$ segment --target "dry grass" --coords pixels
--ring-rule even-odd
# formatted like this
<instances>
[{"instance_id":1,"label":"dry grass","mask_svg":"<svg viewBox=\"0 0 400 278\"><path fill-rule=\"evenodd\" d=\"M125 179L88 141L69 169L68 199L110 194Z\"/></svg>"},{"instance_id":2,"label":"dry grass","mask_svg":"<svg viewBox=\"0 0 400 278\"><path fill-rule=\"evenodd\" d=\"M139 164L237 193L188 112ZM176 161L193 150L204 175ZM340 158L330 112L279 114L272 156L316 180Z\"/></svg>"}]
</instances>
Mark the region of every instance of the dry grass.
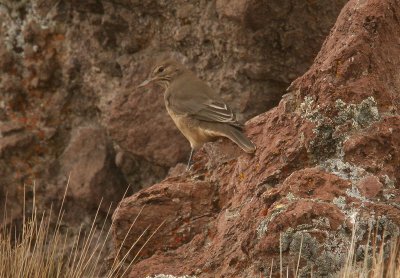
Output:
<instances>
[{"instance_id":1,"label":"dry grass","mask_svg":"<svg viewBox=\"0 0 400 278\"><path fill-rule=\"evenodd\" d=\"M35 193L33 199L32 213L28 219L23 216L21 232L17 235L14 228L4 226L0 228L0 278L45 278L66 277L70 278L93 277L124 277L144 246L136 253L133 260L128 263L127 258L141 238L147 237L145 245L160 228L163 223L150 235L146 235L150 227L146 228L124 257L119 260L121 249L116 252L114 259L105 270L103 260L106 244L109 239L111 230L106 228L106 220L99 226L97 225L99 209L98 209L88 232L83 232L82 227L77 234L69 231L62 231L61 226L64 212L63 207L68 186L67 185L55 226L51 222L51 209L48 215L44 213L39 216L35 204ZM136 221L140 215L140 213L131 225L130 230L134 227ZM26 210L24 203L24 216ZM106 218L109 216L109 210Z\"/></svg>"},{"instance_id":2,"label":"dry grass","mask_svg":"<svg viewBox=\"0 0 400 278\"><path fill-rule=\"evenodd\" d=\"M357 247L356 240L356 232L358 228L357 223L353 227L351 242L347 254L346 260L341 270L337 273L332 275L333 277L344 278L400 278L400 243L399 238L395 238L386 243L382 241L378 244L377 236L373 237L370 230L368 234L367 244L364 249L363 261L356 261L356 254ZM282 248L280 248L280 254L279 277L304 277L299 275L301 257L303 242L303 238L302 236L299 253L297 258L296 267L290 270L288 266L284 270L283 263ZM267 277L273 277L273 267L274 263L272 260L269 274ZM313 277L313 272L312 271L306 277ZM375 231L374 235L378 235L378 231ZM369 245L371 241L373 245ZM283 239L280 236L280 241Z\"/></svg>"},{"instance_id":3,"label":"dry grass","mask_svg":"<svg viewBox=\"0 0 400 278\"><path fill-rule=\"evenodd\" d=\"M378 278L382 277L391 278L396 278L400 277L400 243L399 238L392 239L391 241L386 243L386 247L384 241L378 244L377 238L376 236L371 238L371 231L369 231L368 236L367 244L364 250L364 260L361 262L357 262L355 251L357 247L356 245L355 234L357 229L357 225L356 223L352 233L352 238L345 264L338 276L344 278L362 278L366 277L371 278ZM387 248L388 252L385 252L385 248ZM378 235L377 231L373 234ZM372 240L372 246L369 245Z\"/></svg>"},{"instance_id":4,"label":"dry grass","mask_svg":"<svg viewBox=\"0 0 400 278\"><path fill-rule=\"evenodd\" d=\"M10 227L0 227L0 278L41 278L66 277L70 278L93 277L124 277L129 271L130 266L134 263L141 251L147 243L161 227L163 222L149 236L147 233L151 227L147 227L125 255L120 259L121 248L116 251L115 258L105 271L103 259L106 244L110 234L110 229L106 229L106 222L104 221L100 228L96 223L99 211L98 209L89 230L86 234L81 230L76 234L60 230L63 217L63 206L68 186L67 187L62 202L61 208L57 216L55 227L51 225L51 209L49 215L43 214L39 215L35 206L35 194L33 200L32 212L29 218L23 218L21 231L19 235L15 234ZM357 226L353 231L351 242L344 267L336 276L343 278L376 278L380 277L395 278L400 277L400 242L397 238L391 240L390 245L378 244L376 239L369 233L363 261L356 261L356 235ZM280 253L279 272L281 277L300 277L299 272L303 242L302 238L298 256L293 264L293 270L283 266L282 249ZM147 236L145 243L134 256L133 260L127 263L127 258L140 240ZM141 213L139 213L128 230L127 234L131 231ZM272 277L273 261L268 277ZM126 241L126 236L121 246ZM308 274L313 278L313 273Z\"/></svg>"}]
</instances>

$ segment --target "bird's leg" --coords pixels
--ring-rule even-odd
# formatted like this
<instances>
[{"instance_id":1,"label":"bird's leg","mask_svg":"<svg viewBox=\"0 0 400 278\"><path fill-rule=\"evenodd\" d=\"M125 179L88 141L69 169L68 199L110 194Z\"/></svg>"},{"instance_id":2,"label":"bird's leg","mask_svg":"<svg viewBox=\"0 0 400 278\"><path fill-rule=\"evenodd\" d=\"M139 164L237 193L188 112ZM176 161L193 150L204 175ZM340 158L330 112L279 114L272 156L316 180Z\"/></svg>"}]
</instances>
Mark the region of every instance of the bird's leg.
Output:
<instances>
[{"instance_id":1,"label":"bird's leg","mask_svg":"<svg viewBox=\"0 0 400 278\"><path fill-rule=\"evenodd\" d=\"M194 151L194 150L192 147L191 150L189 158L187 165L186 171L187 170L188 171L189 170L191 166L191 162Z\"/></svg>"}]
</instances>

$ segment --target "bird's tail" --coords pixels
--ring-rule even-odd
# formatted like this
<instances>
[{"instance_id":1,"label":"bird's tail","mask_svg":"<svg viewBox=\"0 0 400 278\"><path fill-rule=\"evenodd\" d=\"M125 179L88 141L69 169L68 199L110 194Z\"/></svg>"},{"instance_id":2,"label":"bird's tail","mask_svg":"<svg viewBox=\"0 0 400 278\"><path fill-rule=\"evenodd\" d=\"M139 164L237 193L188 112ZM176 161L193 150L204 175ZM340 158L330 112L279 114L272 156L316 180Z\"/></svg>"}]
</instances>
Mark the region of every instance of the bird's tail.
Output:
<instances>
[{"instance_id":1,"label":"bird's tail","mask_svg":"<svg viewBox=\"0 0 400 278\"><path fill-rule=\"evenodd\" d=\"M224 125L225 129L224 135L228 138L234 142L247 153L254 153L256 149L256 145L252 142L238 129L232 126L226 125L225 126Z\"/></svg>"}]
</instances>

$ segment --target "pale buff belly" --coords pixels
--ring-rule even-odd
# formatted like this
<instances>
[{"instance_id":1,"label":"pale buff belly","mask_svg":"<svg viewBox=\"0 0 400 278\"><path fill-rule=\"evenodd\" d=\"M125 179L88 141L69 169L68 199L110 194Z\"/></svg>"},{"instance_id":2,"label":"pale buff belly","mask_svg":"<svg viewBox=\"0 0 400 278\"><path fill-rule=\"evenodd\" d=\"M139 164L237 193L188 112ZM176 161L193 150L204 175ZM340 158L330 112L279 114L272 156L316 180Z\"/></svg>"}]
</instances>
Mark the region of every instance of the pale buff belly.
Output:
<instances>
[{"instance_id":1,"label":"pale buff belly","mask_svg":"<svg viewBox=\"0 0 400 278\"><path fill-rule=\"evenodd\" d=\"M167 108L169 114L178 128L181 132L187 139L190 143L192 149L197 149L201 147L204 143L212 141L219 136L214 132L205 128L202 125L200 121L184 116L175 114L174 112Z\"/></svg>"}]
</instances>

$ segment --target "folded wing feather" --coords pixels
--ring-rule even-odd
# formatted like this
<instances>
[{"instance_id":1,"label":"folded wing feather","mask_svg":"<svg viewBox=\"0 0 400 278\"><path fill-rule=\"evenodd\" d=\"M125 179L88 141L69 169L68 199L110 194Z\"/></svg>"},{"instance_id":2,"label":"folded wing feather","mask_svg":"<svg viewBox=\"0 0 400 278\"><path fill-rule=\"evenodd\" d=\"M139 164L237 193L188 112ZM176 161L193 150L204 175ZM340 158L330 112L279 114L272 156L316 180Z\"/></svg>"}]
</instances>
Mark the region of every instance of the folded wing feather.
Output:
<instances>
[{"instance_id":1,"label":"folded wing feather","mask_svg":"<svg viewBox=\"0 0 400 278\"><path fill-rule=\"evenodd\" d=\"M232 110L228 105L221 101L209 101L211 102L204 103L198 111L191 115L197 119L206 121L226 123L239 127L242 126L237 122L235 113Z\"/></svg>"}]
</instances>

